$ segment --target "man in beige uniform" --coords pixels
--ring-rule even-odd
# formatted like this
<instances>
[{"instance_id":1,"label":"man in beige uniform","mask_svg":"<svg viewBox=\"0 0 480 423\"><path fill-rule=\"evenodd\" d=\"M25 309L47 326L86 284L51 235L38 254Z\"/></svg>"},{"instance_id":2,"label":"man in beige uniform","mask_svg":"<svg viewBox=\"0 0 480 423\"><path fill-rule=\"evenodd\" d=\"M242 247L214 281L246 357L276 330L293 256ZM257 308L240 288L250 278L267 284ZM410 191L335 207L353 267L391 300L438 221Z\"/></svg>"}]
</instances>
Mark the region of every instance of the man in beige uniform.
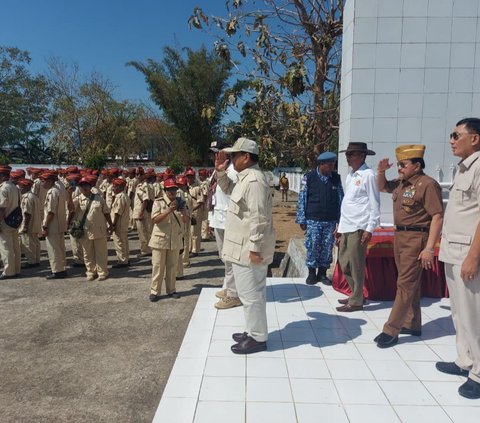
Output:
<instances>
[{"instance_id":1,"label":"man in beige uniform","mask_svg":"<svg viewBox=\"0 0 480 423\"><path fill-rule=\"evenodd\" d=\"M153 199L153 193L149 186L146 179L145 174L140 174L140 181L136 189L134 197L134 201L133 218L135 219L140 245L140 257L145 256L151 256L151 250L148 244L151 235L152 229L151 212L148 211L147 206Z\"/></svg>"},{"instance_id":2,"label":"man in beige uniform","mask_svg":"<svg viewBox=\"0 0 480 423\"><path fill-rule=\"evenodd\" d=\"M31 178L34 183L31 189L32 193L36 195L39 199L40 205L41 206L38 211L39 213L40 222L43 222L44 216L44 210L43 206L45 202L47 191L43 188L41 178L40 180L40 175L43 171L39 168L31 168L30 171Z\"/></svg>"},{"instance_id":3,"label":"man in beige uniform","mask_svg":"<svg viewBox=\"0 0 480 423\"><path fill-rule=\"evenodd\" d=\"M152 280L149 299L152 303L160 300L161 286L165 277L166 290L167 296L177 299L181 297L176 291L175 285L179 251L181 247L182 229L182 222L185 223L188 219L185 206L179 209L179 204L176 200L176 194L178 188L174 179L168 179L164 185L165 188L163 197L155 200L153 207L152 218L154 225L149 245L152 249Z\"/></svg>"},{"instance_id":4,"label":"man in beige uniform","mask_svg":"<svg viewBox=\"0 0 480 423\"><path fill-rule=\"evenodd\" d=\"M43 187L47 192L44 208L44 219L42 225L42 234L46 239L46 245L52 274L45 277L48 279L59 279L67 277L66 268L66 257L64 235L67 229L66 200L56 184L57 180L56 172L48 171L40 175Z\"/></svg>"},{"instance_id":5,"label":"man in beige uniform","mask_svg":"<svg viewBox=\"0 0 480 423\"><path fill-rule=\"evenodd\" d=\"M275 234L272 218L272 198L268 181L258 165L259 150L256 142L245 138L239 138L232 148L223 149L216 157L215 164L218 180L218 184L224 192L231 195L226 219L222 259L231 261L239 297L244 306L245 326L245 332L233 334L233 339L238 343L231 347L232 352L239 354L248 354L265 350L268 333L266 310L266 279L268 266L273 260L275 244ZM225 172L229 162L225 153L230 153L234 168L238 173L238 180L235 185Z\"/></svg>"},{"instance_id":6,"label":"man in beige uniform","mask_svg":"<svg viewBox=\"0 0 480 423\"><path fill-rule=\"evenodd\" d=\"M21 259L20 244L18 234L18 230L7 225L4 219L16 208L20 205L20 193L17 187L9 180L11 168L8 166L1 166L0 169L0 255L4 265L3 273L0 275L0 279L10 279L20 274L21 264Z\"/></svg>"},{"instance_id":7,"label":"man in beige uniform","mask_svg":"<svg viewBox=\"0 0 480 423\"><path fill-rule=\"evenodd\" d=\"M80 239L83 247L87 281L92 281L98 277L99 282L108 279L108 255L107 240L108 232L112 227L112 223L109 210L101 194L94 194L92 191L93 181L87 178L82 178L79 182L79 187L81 195L74 200L74 208L82 218L88 209L84 226L84 234ZM87 206L91 202L90 208Z\"/></svg>"},{"instance_id":8,"label":"man in beige uniform","mask_svg":"<svg viewBox=\"0 0 480 423\"><path fill-rule=\"evenodd\" d=\"M201 226L202 212L205 201L205 197L202 189L195 178L195 171L188 166L184 174L187 178L190 196L191 196L193 204L192 213L193 220L191 228L190 247L190 257L196 257L201 249Z\"/></svg>"},{"instance_id":9,"label":"man in beige uniform","mask_svg":"<svg viewBox=\"0 0 480 423\"><path fill-rule=\"evenodd\" d=\"M190 266L189 256L191 224L191 220L192 200L189 194L188 189L187 180L185 175L179 175L176 179L176 183L179 189L178 188L177 196L185 201L186 209L188 216L188 220L183 225L183 253L179 255L178 265L177 272L177 279L184 276L184 268Z\"/></svg>"},{"instance_id":10,"label":"man in beige uniform","mask_svg":"<svg viewBox=\"0 0 480 423\"><path fill-rule=\"evenodd\" d=\"M72 202L80 195L80 191L78 187L78 183L82 177L78 174L71 173L67 177L67 181L69 184L67 191L70 204L69 208L70 212L74 215L69 217L69 221L71 221L73 216L73 220L80 220L82 216L78 216L74 209ZM69 234L70 239L70 243L72 252L73 262L72 267L84 267L84 257L83 248L79 239L76 238Z\"/></svg>"},{"instance_id":11,"label":"man in beige uniform","mask_svg":"<svg viewBox=\"0 0 480 423\"><path fill-rule=\"evenodd\" d=\"M24 253L28 263L24 264L24 268L31 268L40 266L40 242L38 237L41 230L40 212L39 214L40 203L38 197L30 191L34 181L27 179L20 179L18 183L22 196L21 205L23 216L23 220L19 229L22 253Z\"/></svg>"},{"instance_id":12,"label":"man in beige uniform","mask_svg":"<svg viewBox=\"0 0 480 423\"><path fill-rule=\"evenodd\" d=\"M457 359L453 362L440 362L436 364L437 369L445 373L464 376L468 376L467 381L457 389L461 396L471 399L480 399L480 271L480 125L480 118L467 118L459 121L450 137L450 143L454 155L461 158L450 193L445 213L439 259L445 263L445 273L449 291L452 316L456 332Z\"/></svg>"},{"instance_id":13,"label":"man in beige uniform","mask_svg":"<svg viewBox=\"0 0 480 423\"><path fill-rule=\"evenodd\" d=\"M121 268L129 266L129 253L128 230L130 206L130 200L125 191L126 184L126 180L118 178L113 180L114 198L111 210L111 217L113 224L112 238L118 261L112 268Z\"/></svg>"}]
</instances>

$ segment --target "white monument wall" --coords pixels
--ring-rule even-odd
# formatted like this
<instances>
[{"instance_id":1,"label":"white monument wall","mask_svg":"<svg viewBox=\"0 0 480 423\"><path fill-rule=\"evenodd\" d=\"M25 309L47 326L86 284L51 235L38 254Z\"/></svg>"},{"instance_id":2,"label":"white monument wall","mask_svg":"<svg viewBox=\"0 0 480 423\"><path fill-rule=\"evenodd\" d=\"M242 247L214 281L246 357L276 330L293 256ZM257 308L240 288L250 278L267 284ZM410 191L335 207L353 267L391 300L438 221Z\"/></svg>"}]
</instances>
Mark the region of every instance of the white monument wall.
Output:
<instances>
[{"instance_id":1,"label":"white monument wall","mask_svg":"<svg viewBox=\"0 0 480 423\"><path fill-rule=\"evenodd\" d=\"M396 145L418 143L426 145L426 173L442 182L450 181L455 164L459 161L451 153L448 136L459 119L472 116L480 117L480 0L346 0L344 11L342 62L342 78L339 149L346 148L349 141L366 142L378 155L366 158L368 165L375 169L379 158L389 157L396 164L394 152ZM382 222L391 222L391 198L382 193ZM344 154L339 155L339 171L344 179L348 169ZM386 174L388 178L396 177L396 166Z\"/></svg>"}]
</instances>

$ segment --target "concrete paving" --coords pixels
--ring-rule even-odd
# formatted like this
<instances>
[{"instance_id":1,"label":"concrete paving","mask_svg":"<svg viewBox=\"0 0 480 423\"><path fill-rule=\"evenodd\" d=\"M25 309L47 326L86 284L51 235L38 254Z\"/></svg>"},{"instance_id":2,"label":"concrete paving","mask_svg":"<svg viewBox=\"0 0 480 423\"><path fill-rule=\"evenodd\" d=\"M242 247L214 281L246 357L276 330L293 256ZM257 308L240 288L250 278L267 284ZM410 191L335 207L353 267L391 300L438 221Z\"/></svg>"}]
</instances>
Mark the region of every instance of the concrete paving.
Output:
<instances>
[{"instance_id":1,"label":"concrete paving","mask_svg":"<svg viewBox=\"0 0 480 423\"><path fill-rule=\"evenodd\" d=\"M133 259L130 269L112 269L108 280L101 282L86 282L82 268L69 269L70 279L49 281L44 278L49 272L46 254L42 254L42 268L22 271L20 278L0 282L0 406L2 423L35 422L151 422L168 378L198 296L202 288L222 285L223 266L217 255L215 242L207 242L202 244L205 250L192 260L192 266L185 270L185 279L177 282L177 291L183 295L179 300L163 298L155 304L148 301L151 270L150 258ZM137 233L131 233L132 258L138 253ZM109 241L110 264L115 263L114 252Z\"/></svg>"}]
</instances>

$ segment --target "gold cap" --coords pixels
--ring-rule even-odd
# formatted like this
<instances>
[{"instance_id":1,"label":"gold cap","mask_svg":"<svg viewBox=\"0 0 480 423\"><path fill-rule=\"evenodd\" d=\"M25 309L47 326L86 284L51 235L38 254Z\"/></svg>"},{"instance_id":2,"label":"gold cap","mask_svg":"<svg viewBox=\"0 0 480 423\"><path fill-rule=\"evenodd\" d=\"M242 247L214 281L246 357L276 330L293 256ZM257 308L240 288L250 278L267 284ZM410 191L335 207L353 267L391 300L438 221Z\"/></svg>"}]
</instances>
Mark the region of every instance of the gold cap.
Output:
<instances>
[{"instance_id":1,"label":"gold cap","mask_svg":"<svg viewBox=\"0 0 480 423\"><path fill-rule=\"evenodd\" d=\"M398 161L411 159L416 158L423 158L426 146L424 145L400 145L395 150L396 157Z\"/></svg>"}]
</instances>

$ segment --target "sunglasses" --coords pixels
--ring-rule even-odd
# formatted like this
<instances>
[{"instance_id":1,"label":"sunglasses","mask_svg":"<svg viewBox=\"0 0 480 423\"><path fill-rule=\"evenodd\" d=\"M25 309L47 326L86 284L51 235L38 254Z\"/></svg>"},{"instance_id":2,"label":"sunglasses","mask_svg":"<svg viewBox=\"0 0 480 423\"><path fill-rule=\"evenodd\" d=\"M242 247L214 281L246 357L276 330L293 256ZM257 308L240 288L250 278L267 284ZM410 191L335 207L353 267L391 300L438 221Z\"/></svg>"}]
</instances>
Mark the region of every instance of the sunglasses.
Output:
<instances>
[{"instance_id":1,"label":"sunglasses","mask_svg":"<svg viewBox=\"0 0 480 423\"><path fill-rule=\"evenodd\" d=\"M408 162L406 163L402 162L397 162L397 167L401 168L402 169L406 167L412 163Z\"/></svg>"},{"instance_id":2,"label":"sunglasses","mask_svg":"<svg viewBox=\"0 0 480 423\"><path fill-rule=\"evenodd\" d=\"M450 139L458 140L462 135L468 134L470 133L462 133L456 132L452 132L449 136Z\"/></svg>"}]
</instances>

